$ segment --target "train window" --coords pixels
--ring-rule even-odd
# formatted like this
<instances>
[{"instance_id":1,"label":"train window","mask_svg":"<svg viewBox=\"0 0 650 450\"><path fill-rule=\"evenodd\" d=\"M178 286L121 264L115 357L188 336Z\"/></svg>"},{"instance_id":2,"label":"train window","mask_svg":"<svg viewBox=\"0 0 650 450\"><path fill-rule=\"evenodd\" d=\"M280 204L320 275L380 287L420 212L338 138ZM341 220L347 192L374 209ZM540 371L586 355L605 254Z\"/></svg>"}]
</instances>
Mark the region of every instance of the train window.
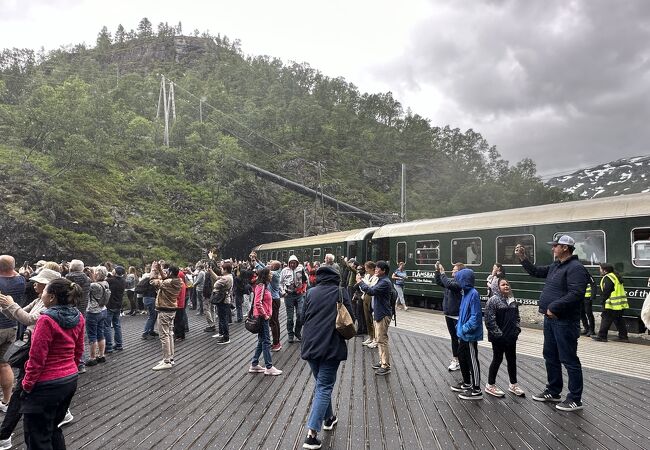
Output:
<instances>
[{"instance_id":1,"label":"train window","mask_svg":"<svg viewBox=\"0 0 650 450\"><path fill-rule=\"evenodd\" d=\"M530 261L535 265L535 237L531 234L524 234L522 235L512 235L498 236L496 240L496 262L506 265L520 265L519 259L515 257L514 250L517 244L522 244L525 248Z\"/></svg>"},{"instance_id":2,"label":"train window","mask_svg":"<svg viewBox=\"0 0 650 450\"><path fill-rule=\"evenodd\" d=\"M482 262L482 240L478 237L473 237L471 238L460 238L452 239L451 244L451 263L454 264L458 262L471 266L474 265L480 265Z\"/></svg>"},{"instance_id":3,"label":"train window","mask_svg":"<svg viewBox=\"0 0 650 450\"><path fill-rule=\"evenodd\" d=\"M337 257L343 256L342 251L342 247L340 246L335 247L337 248L336 256L339 256Z\"/></svg>"},{"instance_id":4,"label":"train window","mask_svg":"<svg viewBox=\"0 0 650 450\"><path fill-rule=\"evenodd\" d=\"M288 258L287 252L288 251L284 250L282 252L282 261L285 262L289 259Z\"/></svg>"},{"instance_id":5,"label":"train window","mask_svg":"<svg viewBox=\"0 0 650 450\"><path fill-rule=\"evenodd\" d=\"M574 255L575 253L584 266L596 266L601 263L607 261L606 257L605 232L601 230L591 230L587 231L574 231L558 232L553 235L554 240L565 234L571 236L576 242Z\"/></svg>"},{"instance_id":6,"label":"train window","mask_svg":"<svg viewBox=\"0 0 650 450\"><path fill-rule=\"evenodd\" d=\"M357 258L358 247L357 242L351 242L347 244L347 256L350 258ZM361 259L360 257L359 260Z\"/></svg>"},{"instance_id":7,"label":"train window","mask_svg":"<svg viewBox=\"0 0 650 450\"><path fill-rule=\"evenodd\" d=\"M313 257L314 261L316 261L320 259L321 253L321 249L319 248L314 248L313 251Z\"/></svg>"},{"instance_id":8,"label":"train window","mask_svg":"<svg viewBox=\"0 0 650 450\"><path fill-rule=\"evenodd\" d=\"M289 256L293 255L295 254L294 250L289 250Z\"/></svg>"},{"instance_id":9,"label":"train window","mask_svg":"<svg viewBox=\"0 0 650 450\"><path fill-rule=\"evenodd\" d=\"M650 267L650 228L637 228L632 230L632 262L635 267Z\"/></svg>"},{"instance_id":10,"label":"train window","mask_svg":"<svg viewBox=\"0 0 650 450\"><path fill-rule=\"evenodd\" d=\"M399 242L398 244L397 242L396 257L396 261L397 263L402 262L406 262L407 250L407 243L405 242Z\"/></svg>"},{"instance_id":11,"label":"train window","mask_svg":"<svg viewBox=\"0 0 650 450\"><path fill-rule=\"evenodd\" d=\"M416 264L423 265L432 265L436 263L439 259L439 250L440 242L437 240L429 240L425 241L416 241Z\"/></svg>"},{"instance_id":12,"label":"train window","mask_svg":"<svg viewBox=\"0 0 650 450\"><path fill-rule=\"evenodd\" d=\"M331 247L325 247L324 249L324 253L325 255L329 254L333 254L334 252L333 253L333 248Z\"/></svg>"}]
</instances>

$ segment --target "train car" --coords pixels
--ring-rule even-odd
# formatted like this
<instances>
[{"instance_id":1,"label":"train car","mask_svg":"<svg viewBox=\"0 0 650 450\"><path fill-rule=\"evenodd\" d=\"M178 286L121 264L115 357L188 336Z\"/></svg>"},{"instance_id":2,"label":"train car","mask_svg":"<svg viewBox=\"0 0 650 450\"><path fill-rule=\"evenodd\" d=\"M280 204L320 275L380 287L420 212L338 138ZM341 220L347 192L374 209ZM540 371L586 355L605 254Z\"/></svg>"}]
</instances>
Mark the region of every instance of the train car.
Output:
<instances>
[{"instance_id":1,"label":"train car","mask_svg":"<svg viewBox=\"0 0 650 450\"><path fill-rule=\"evenodd\" d=\"M623 275L630 308L624 312L629 332L642 332L644 328L639 318L642 304L650 290L646 284L650 275L650 193L643 193L571 202L385 225L373 233L371 244L372 258L390 260L391 271L399 261L405 261L408 278L405 284L405 293L409 302L424 307L435 306L442 298L442 290L434 284L434 266L437 260L450 272L453 263L461 262L476 272L476 286L485 301L487 292L486 279L496 261L503 264L518 300L523 304L536 305L545 280L531 277L523 270L514 254L514 246L519 243L524 245L533 263L546 266L552 262L551 246L547 244L561 234L568 234L576 240L575 252L599 284L600 278L598 264L604 262L611 264ZM594 302L594 310L601 311L598 296Z\"/></svg>"},{"instance_id":2,"label":"train car","mask_svg":"<svg viewBox=\"0 0 650 450\"><path fill-rule=\"evenodd\" d=\"M378 227L350 230L275 242L263 244L254 247L259 259L263 261L278 260L286 262L290 256L295 254L301 262L308 261L323 261L325 254L331 253L339 260L341 256L354 257L368 260L370 253L370 239L373 233Z\"/></svg>"}]
</instances>

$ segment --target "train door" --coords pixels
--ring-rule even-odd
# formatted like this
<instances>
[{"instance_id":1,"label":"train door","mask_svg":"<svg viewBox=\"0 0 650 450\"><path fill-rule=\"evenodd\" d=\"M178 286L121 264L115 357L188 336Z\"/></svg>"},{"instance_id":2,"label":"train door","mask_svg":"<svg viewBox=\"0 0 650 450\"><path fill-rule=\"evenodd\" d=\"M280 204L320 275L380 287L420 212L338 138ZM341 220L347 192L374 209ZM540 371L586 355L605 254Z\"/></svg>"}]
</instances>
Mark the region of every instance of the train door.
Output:
<instances>
[{"instance_id":1,"label":"train door","mask_svg":"<svg viewBox=\"0 0 650 450\"><path fill-rule=\"evenodd\" d=\"M358 245L356 241L349 241L351 242L347 242L347 249L346 253L348 258L357 258L358 254Z\"/></svg>"},{"instance_id":2,"label":"train door","mask_svg":"<svg viewBox=\"0 0 650 450\"><path fill-rule=\"evenodd\" d=\"M371 259L375 261L383 260L389 262L390 258L389 238L381 238L371 241Z\"/></svg>"},{"instance_id":3,"label":"train door","mask_svg":"<svg viewBox=\"0 0 650 450\"><path fill-rule=\"evenodd\" d=\"M407 254L407 243L402 241L403 242L398 242L396 246L396 255L395 266L396 268L398 263L399 265L399 262L405 262L406 264Z\"/></svg>"}]
</instances>

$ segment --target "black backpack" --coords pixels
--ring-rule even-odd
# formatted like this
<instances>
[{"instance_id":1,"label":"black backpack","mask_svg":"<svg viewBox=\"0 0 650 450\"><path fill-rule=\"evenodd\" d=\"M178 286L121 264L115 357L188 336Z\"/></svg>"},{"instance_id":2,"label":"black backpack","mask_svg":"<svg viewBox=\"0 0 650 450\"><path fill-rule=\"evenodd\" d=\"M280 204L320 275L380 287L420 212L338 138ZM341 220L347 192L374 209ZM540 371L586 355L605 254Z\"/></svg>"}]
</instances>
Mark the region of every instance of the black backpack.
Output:
<instances>
[{"instance_id":1,"label":"black backpack","mask_svg":"<svg viewBox=\"0 0 650 450\"><path fill-rule=\"evenodd\" d=\"M390 284L391 289L390 296L391 308L392 316L395 322L395 327L396 325L396 303L398 299L398 294L396 289L393 283Z\"/></svg>"}]
</instances>

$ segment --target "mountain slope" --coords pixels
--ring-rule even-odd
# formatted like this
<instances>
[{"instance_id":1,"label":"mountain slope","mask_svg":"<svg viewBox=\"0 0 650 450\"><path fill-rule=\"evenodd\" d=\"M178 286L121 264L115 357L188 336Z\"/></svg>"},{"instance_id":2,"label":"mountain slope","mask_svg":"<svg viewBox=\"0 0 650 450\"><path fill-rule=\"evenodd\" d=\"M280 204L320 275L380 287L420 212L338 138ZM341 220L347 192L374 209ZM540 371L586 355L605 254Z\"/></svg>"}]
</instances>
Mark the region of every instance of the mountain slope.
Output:
<instances>
[{"instance_id":1,"label":"mountain slope","mask_svg":"<svg viewBox=\"0 0 650 450\"><path fill-rule=\"evenodd\" d=\"M547 181L547 185L560 188L582 199L586 199L644 192L650 192L650 156L637 156L639 157L626 158L578 171L571 174L552 178Z\"/></svg>"}]
</instances>

